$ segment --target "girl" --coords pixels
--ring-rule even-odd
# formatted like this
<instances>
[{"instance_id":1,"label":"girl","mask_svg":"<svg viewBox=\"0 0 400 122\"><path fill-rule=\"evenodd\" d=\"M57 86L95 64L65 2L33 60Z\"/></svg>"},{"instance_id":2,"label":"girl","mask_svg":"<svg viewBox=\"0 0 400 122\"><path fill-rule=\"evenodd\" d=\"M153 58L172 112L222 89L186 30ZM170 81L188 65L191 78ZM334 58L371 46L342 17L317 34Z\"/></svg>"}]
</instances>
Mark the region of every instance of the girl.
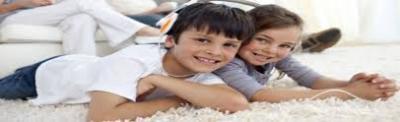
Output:
<instances>
[{"instance_id":1,"label":"girl","mask_svg":"<svg viewBox=\"0 0 400 122\"><path fill-rule=\"evenodd\" d=\"M235 59L227 65L215 72L218 75L229 85L242 93L251 101L261 101L276 102L285 101L293 99L310 98L317 98L321 99L334 96L344 100L358 97L370 100L374 100L379 98L386 99L394 95L398 89L393 81L377 74L371 74L359 73L355 75L348 81L337 80L323 76L309 68L301 64L290 56L296 45L300 43L300 36L302 32L303 23L301 18L294 13L276 5L265 5L254 8L248 12L253 17L256 27L256 33L248 42L243 44ZM301 85L311 88L311 90L273 89L264 87L271 75L271 72L274 68L286 74Z\"/></svg>"}]
</instances>

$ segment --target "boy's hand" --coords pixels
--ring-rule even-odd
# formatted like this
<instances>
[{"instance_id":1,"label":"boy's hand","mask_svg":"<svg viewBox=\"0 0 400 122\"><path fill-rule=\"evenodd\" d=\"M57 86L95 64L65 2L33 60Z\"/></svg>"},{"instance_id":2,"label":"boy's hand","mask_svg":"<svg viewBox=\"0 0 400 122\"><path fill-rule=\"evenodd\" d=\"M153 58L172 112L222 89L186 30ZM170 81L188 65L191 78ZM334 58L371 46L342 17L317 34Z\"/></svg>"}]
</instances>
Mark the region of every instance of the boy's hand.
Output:
<instances>
[{"instance_id":1,"label":"boy's hand","mask_svg":"<svg viewBox=\"0 0 400 122\"><path fill-rule=\"evenodd\" d=\"M53 4L53 0L17 0L16 3L17 4L23 7L30 8L36 7L49 5Z\"/></svg>"}]
</instances>

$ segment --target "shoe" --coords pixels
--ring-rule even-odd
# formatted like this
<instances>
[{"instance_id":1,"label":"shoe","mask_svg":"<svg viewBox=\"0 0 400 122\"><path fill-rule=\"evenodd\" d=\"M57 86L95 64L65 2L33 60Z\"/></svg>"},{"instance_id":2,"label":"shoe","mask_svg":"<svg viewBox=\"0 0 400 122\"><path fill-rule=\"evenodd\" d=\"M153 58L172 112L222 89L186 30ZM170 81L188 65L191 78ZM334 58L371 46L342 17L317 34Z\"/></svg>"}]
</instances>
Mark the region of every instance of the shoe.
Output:
<instances>
[{"instance_id":1,"label":"shoe","mask_svg":"<svg viewBox=\"0 0 400 122\"><path fill-rule=\"evenodd\" d=\"M332 47L334 45L340 40L341 36L341 31L337 28L331 28L320 32L311 34L302 40L301 49L302 47L302 52L321 52L328 48Z\"/></svg>"}]
</instances>

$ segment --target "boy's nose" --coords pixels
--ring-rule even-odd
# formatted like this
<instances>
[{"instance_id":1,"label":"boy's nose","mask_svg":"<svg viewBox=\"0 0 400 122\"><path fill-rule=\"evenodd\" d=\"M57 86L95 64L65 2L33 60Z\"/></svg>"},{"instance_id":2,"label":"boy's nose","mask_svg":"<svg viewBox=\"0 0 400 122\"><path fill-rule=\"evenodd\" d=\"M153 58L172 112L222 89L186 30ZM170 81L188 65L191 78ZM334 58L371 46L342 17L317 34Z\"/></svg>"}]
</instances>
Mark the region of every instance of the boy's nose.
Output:
<instances>
[{"instance_id":1,"label":"boy's nose","mask_svg":"<svg viewBox=\"0 0 400 122\"><path fill-rule=\"evenodd\" d=\"M206 52L213 55L220 55L222 51L221 47L217 46L210 46L207 50L206 48Z\"/></svg>"}]
</instances>

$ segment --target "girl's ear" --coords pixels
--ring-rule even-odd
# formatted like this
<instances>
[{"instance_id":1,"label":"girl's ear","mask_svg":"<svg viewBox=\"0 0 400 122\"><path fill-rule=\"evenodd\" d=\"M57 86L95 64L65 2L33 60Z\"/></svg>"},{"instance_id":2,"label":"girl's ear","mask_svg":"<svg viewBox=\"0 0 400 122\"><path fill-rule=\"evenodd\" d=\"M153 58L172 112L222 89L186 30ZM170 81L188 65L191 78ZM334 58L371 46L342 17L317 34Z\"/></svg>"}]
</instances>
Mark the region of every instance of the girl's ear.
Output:
<instances>
[{"instance_id":1,"label":"girl's ear","mask_svg":"<svg viewBox=\"0 0 400 122\"><path fill-rule=\"evenodd\" d=\"M175 43L175 40L173 36L169 35L168 35L165 40L165 46L166 48L170 48L174 47Z\"/></svg>"},{"instance_id":2,"label":"girl's ear","mask_svg":"<svg viewBox=\"0 0 400 122\"><path fill-rule=\"evenodd\" d=\"M298 49L301 48L301 40L298 44L297 42L295 46L291 48L290 52L292 53L297 51L302 49Z\"/></svg>"}]
</instances>

